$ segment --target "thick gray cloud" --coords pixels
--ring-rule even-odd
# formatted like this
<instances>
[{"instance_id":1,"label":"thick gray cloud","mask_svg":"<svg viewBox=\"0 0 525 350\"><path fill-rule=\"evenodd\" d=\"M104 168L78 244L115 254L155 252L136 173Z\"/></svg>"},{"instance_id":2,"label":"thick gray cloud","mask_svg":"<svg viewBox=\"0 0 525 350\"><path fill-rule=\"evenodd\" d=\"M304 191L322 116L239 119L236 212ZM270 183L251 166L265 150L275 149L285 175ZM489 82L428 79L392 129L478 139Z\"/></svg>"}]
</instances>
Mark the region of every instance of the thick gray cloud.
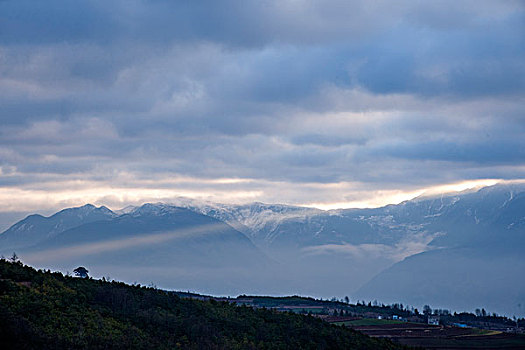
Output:
<instances>
[{"instance_id":1,"label":"thick gray cloud","mask_svg":"<svg viewBox=\"0 0 525 350\"><path fill-rule=\"evenodd\" d=\"M91 187L103 189L119 188L138 193L132 198L111 193L113 203L194 194L225 200L250 199L296 203L342 203L370 192L369 199L386 191L410 191L441 184L488 178L524 178L525 170L523 134L525 126L525 5L520 1L371 2L367 1L147 1L8 1L0 1L0 197L6 200L48 194L55 206L75 203L84 197L64 194ZM17 199L20 203L0 210L22 212L28 199ZM214 178L235 181L235 185L214 182ZM27 204L27 208L37 208L44 200ZM186 181L173 183L169 179L185 177ZM155 187L157 194L139 192ZM227 199L228 190L238 194Z\"/></svg>"}]
</instances>

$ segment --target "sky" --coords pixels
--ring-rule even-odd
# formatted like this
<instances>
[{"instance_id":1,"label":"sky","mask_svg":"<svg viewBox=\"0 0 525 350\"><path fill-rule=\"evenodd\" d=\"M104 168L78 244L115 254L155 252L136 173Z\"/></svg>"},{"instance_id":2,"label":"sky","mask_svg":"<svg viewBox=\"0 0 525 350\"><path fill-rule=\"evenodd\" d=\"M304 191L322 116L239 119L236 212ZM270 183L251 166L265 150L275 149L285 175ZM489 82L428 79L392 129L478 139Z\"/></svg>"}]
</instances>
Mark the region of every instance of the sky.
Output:
<instances>
[{"instance_id":1,"label":"sky","mask_svg":"<svg viewBox=\"0 0 525 350\"><path fill-rule=\"evenodd\" d=\"M525 178L525 1L349 1L345 0L179 1L151 0L79 1L0 0L0 231L32 211L47 214L66 207L92 203L117 209L134 203L165 201L181 196L226 203L265 202L315 206L320 208L380 206L405 200L435 189L459 189Z\"/></svg>"}]
</instances>

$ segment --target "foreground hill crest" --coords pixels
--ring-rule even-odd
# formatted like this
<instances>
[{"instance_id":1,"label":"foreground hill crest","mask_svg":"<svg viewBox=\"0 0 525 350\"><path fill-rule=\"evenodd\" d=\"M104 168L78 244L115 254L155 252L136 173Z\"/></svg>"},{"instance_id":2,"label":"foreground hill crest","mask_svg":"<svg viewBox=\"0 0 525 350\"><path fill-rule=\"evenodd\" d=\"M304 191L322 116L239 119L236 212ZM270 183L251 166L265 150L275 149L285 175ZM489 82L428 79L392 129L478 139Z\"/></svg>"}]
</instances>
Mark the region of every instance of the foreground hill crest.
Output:
<instances>
[{"instance_id":1,"label":"foreground hill crest","mask_svg":"<svg viewBox=\"0 0 525 350\"><path fill-rule=\"evenodd\" d=\"M179 298L177 294L138 285L130 286L123 283L65 276L61 274L35 270L20 263L11 263L1 259L0 264L0 347L7 349L174 349L345 349L397 349L404 348L386 340L374 339L352 330L328 324L316 318L267 310L236 306L232 304Z\"/></svg>"}]
</instances>

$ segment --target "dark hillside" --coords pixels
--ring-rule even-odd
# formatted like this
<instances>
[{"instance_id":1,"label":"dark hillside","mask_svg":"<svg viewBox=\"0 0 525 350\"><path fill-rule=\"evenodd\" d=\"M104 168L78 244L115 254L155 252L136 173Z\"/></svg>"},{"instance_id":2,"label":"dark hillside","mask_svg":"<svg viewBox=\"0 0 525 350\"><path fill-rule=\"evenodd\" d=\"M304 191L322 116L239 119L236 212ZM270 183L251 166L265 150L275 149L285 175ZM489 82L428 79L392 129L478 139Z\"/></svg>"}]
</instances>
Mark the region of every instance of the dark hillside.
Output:
<instances>
[{"instance_id":1,"label":"dark hillside","mask_svg":"<svg viewBox=\"0 0 525 350\"><path fill-rule=\"evenodd\" d=\"M313 317L240 306L224 302L183 299L173 293L151 288L127 285L123 283L70 277L58 273L36 270L19 262L13 263L0 259L0 349L178 349L389 349L402 348L389 341L371 338L360 333L343 327L331 325Z\"/></svg>"}]
</instances>

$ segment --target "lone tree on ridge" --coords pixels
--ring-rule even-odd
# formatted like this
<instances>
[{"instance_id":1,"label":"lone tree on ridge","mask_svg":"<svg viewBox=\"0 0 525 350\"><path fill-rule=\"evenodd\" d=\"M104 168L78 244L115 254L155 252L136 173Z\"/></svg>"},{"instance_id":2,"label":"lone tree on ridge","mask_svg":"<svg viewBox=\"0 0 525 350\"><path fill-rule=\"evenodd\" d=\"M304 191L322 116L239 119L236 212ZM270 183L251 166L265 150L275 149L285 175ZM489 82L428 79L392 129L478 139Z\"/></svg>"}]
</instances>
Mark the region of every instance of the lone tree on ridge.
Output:
<instances>
[{"instance_id":1,"label":"lone tree on ridge","mask_svg":"<svg viewBox=\"0 0 525 350\"><path fill-rule=\"evenodd\" d=\"M85 278L89 277L88 274L89 271L84 267L80 266L73 270L76 276L83 278Z\"/></svg>"}]
</instances>

